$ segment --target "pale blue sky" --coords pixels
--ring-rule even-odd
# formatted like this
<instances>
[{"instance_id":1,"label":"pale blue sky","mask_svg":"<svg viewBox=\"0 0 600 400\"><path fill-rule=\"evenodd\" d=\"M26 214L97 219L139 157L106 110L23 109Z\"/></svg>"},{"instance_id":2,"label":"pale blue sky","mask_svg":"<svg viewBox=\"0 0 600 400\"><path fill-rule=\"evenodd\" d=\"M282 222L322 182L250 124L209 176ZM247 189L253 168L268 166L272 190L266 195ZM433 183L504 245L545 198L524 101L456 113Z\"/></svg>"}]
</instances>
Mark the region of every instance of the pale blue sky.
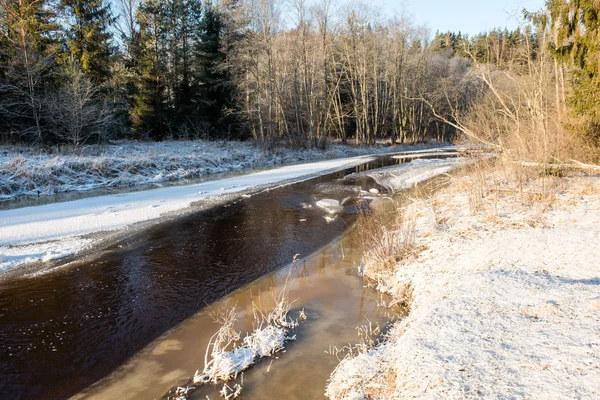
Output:
<instances>
[{"instance_id":1,"label":"pale blue sky","mask_svg":"<svg viewBox=\"0 0 600 400\"><path fill-rule=\"evenodd\" d=\"M381 6L382 15L390 15L395 11L400 11L403 7L416 25L425 23L433 33L437 30L444 31L461 31L466 33L473 34L499 27L505 27L514 28L518 26L517 22L509 16L516 13L520 16L520 10L526 8L533 11L541 8L545 5L545 0L461 0L455 1L441 0L362 0L373 6Z\"/></svg>"}]
</instances>

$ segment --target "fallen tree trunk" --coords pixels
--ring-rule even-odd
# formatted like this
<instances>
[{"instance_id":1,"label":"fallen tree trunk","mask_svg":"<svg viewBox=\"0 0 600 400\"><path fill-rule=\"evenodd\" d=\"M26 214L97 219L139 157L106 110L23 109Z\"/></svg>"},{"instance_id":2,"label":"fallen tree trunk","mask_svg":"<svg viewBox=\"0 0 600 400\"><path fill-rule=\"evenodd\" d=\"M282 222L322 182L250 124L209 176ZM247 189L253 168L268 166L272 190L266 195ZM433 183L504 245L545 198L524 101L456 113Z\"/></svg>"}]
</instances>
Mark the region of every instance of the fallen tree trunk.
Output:
<instances>
[{"instance_id":1,"label":"fallen tree trunk","mask_svg":"<svg viewBox=\"0 0 600 400\"><path fill-rule=\"evenodd\" d=\"M530 162L522 161L515 163L524 167L552 168L557 169L565 169L584 170L589 171L600 172L600 166L591 164L585 164L580 162L576 160L570 160L573 162L568 164L567 163L555 164L534 162Z\"/></svg>"}]
</instances>

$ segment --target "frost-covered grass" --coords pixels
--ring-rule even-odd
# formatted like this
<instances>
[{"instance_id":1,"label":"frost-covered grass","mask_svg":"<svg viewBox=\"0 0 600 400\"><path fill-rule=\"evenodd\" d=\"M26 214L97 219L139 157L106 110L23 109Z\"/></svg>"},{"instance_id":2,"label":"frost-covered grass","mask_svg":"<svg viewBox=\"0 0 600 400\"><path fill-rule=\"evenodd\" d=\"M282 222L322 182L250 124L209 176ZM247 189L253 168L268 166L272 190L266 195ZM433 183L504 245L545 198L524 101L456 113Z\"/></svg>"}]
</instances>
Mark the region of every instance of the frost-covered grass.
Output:
<instances>
[{"instance_id":1,"label":"frost-covered grass","mask_svg":"<svg viewBox=\"0 0 600 400\"><path fill-rule=\"evenodd\" d=\"M542 175L539 170L525 170L491 166L475 169L453 179L453 184L433 195L414 200L404 211L415 217L415 241L422 251L403 258L392 268L377 268L367 262L364 273L378 288L398 298L405 297L410 287L410 313L408 317L394 326L384 343L343 361L332 375L326 394L330 399L458 398L600 398L600 392L600 245L600 176L559 178Z\"/></svg>"},{"instance_id":2,"label":"frost-covered grass","mask_svg":"<svg viewBox=\"0 0 600 400\"><path fill-rule=\"evenodd\" d=\"M26 197L46 196L67 192L92 190L101 188L134 186L193 178L222 173L248 170L311 160L320 160L393 151L393 147L371 146L357 147L331 143L326 150L277 148L266 153L250 142L228 142L184 141L152 143L127 141L112 145L86 147L77 154L68 151L51 153L22 147L0 146L0 201Z\"/></svg>"},{"instance_id":3,"label":"frost-covered grass","mask_svg":"<svg viewBox=\"0 0 600 400\"><path fill-rule=\"evenodd\" d=\"M291 306L288 297L287 283L283 288L274 298L275 306L270 312L264 313L255 304L254 309L254 329L242 338L241 333L235 330L236 314L235 308L215 316L215 320L222 325L211 338L207 347L202 373L197 370L189 385L176 388L170 398L174 400L184 400L197 386L205 384L222 384L221 396L227 400L236 398L240 396L243 388L243 372L250 368L262 358L274 356L285 349L285 343L296 339L292 332L299 324L298 320L304 320L306 317L303 311L299 312L297 320L289 317Z\"/></svg>"}]
</instances>

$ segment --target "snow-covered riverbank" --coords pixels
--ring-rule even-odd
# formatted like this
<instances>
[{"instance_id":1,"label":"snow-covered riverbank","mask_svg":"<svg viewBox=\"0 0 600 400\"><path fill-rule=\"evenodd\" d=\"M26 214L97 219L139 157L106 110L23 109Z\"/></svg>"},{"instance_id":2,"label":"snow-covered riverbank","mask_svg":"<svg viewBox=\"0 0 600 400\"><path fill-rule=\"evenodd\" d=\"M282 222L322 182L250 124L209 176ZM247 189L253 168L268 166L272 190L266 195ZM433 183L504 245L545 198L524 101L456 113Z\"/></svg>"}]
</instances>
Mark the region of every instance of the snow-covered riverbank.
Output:
<instances>
[{"instance_id":1,"label":"snow-covered riverbank","mask_svg":"<svg viewBox=\"0 0 600 400\"><path fill-rule=\"evenodd\" d=\"M523 186L511 181L514 177L496 173L482 176L479 182L470 175L456 180L453 187L417 202L407 209L405 218L414 220L416 231L416 245L424 250L387 271L367 266L365 275L379 282L379 288L398 297L409 297L411 308L409 316L394 326L386 342L368 352L343 360L332 376L326 393L331 399L454 398L600 398L600 217L600 177L579 177L545 183L558 186L549 188L535 183ZM495 195L488 190L495 187Z\"/></svg>"},{"instance_id":2,"label":"snow-covered riverbank","mask_svg":"<svg viewBox=\"0 0 600 400\"><path fill-rule=\"evenodd\" d=\"M371 146L358 147L331 143L326 150L314 149L289 149L277 148L266 153L250 142L177 141L156 143L142 142L123 142L117 145L91 146L82 149L81 155L68 154L50 154L25 148L8 146L0 147L0 201L26 197L46 196L68 192L83 192L97 189L145 185L213 175L222 173L242 171L295 163L371 154L379 154L402 149L401 147Z\"/></svg>"}]
</instances>

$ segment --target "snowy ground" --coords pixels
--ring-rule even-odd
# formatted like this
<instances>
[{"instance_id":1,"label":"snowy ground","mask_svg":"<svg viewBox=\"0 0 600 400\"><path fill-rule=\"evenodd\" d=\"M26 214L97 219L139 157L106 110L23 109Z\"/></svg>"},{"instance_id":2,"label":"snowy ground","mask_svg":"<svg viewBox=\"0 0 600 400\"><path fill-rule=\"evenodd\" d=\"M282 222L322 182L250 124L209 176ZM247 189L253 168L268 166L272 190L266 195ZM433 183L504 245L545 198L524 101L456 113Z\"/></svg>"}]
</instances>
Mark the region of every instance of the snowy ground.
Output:
<instances>
[{"instance_id":1,"label":"snowy ground","mask_svg":"<svg viewBox=\"0 0 600 400\"><path fill-rule=\"evenodd\" d=\"M385 343L368 352L343 360L332 376L326 393L331 399L452 398L531 398L554 399L570 398L591 399L600 398L600 213L600 177L569 178L561 181L554 195L540 185L520 187L508 182L511 178L496 175L482 176L486 184L474 184L470 176L457 180L456 185L409 207L416 220L417 242L424 250L387 272L365 270L365 275L379 281L379 289L400 297L409 293L412 308L408 317L395 325ZM486 192L485 185L498 188L495 197Z\"/></svg>"},{"instance_id":2,"label":"snowy ground","mask_svg":"<svg viewBox=\"0 0 600 400\"><path fill-rule=\"evenodd\" d=\"M359 165L374 158L369 156L355 157L301 164L277 168L256 173L183 186L175 186L136 192L86 198L74 201L8 210L0 210L0 271L7 271L21 265L42 261L49 261L84 251L104 239L103 235L90 235L100 232L125 231L140 223L158 220L162 217L184 212L193 203L202 201L209 202L217 196L237 194L251 190L257 190L277 184L300 181L318 175Z\"/></svg>"},{"instance_id":3,"label":"snowy ground","mask_svg":"<svg viewBox=\"0 0 600 400\"><path fill-rule=\"evenodd\" d=\"M331 143L326 150L310 149L288 149L278 148L264 153L250 142L177 141L156 143L140 142L123 142L117 145L99 146L90 146L83 148L80 155L66 154L51 154L22 147L8 146L0 147L0 201L26 197L45 196L68 192L79 192L104 188L138 186L205 176L221 173L247 170L301 162L389 152L399 149L382 146L367 146L357 147Z\"/></svg>"}]
</instances>

